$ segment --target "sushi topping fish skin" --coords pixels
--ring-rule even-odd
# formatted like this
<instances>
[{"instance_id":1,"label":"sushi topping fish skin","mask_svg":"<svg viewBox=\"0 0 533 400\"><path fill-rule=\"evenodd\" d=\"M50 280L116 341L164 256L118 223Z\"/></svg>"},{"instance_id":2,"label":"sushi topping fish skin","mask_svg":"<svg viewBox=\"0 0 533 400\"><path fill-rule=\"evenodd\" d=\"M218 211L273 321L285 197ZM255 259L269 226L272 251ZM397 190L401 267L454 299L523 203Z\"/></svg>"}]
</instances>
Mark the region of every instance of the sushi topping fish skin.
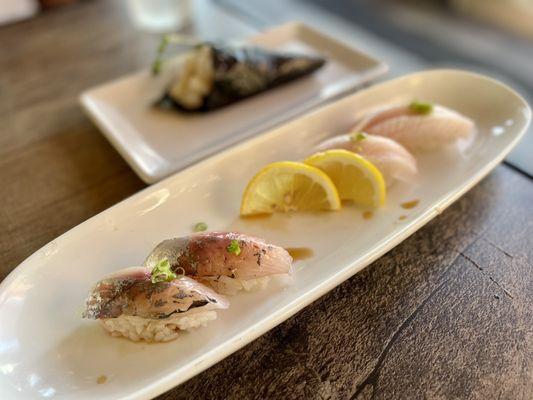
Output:
<instances>
[{"instance_id":1,"label":"sushi topping fish skin","mask_svg":"<svg viewBox=\"0 0 533 400\"><path fill-rule=\"evenodd\" d=\"M440 105L418 101L414 101L381 107L367 113L352 127L352 131L363 131L369 134L387 137L396 141L410 151L429 151L443 148L453 144L460 140L467 140L472 138L476 131L474 122L469 118L455 111Z\"/></svg>"},{"instance_id":2,"label":"sushi topping fish skin","mask_svg":"<svg viewBox=\"0 0 533 400\"><path fill-rule=\"evenodd\" d=\"M209 43L203 43L192 50L183 58L183 62L158 105L166 108L170 107L189 112L214 110L309 74L323 66L325 62L324 58L286 53L278 53L255 47L237 47L221 46ZM155 70L160 70L160 64L156 59Z\"/></svg>"},{"instance_id":3,"label":"sushi topping fish skin","mask_svg":"<svg viewBox=\"0 0 533 400\"><path fill-rule=\"evenodd\" d=\"M281 247L269 244L258 238L234 232L203 232L184 237L166 240L157 245L144 262L144 266L151 269L163 258L168 258L173 271L177 271L177 268L183 268L185 275L196 279L221 276L232 277L238 279L249 279L281 274L290 274L292 270L292 257Z\"/></svg>"},{"instance_id":4,"label":"sushi topping fish skin","mask_svg":"<svg viewBox=\"0 0 533 400\"><path fill-rule=\"evenodd\" d=\"M83 314L84 318L95 319L116 318L122 315L154 319L167 318L174 314L186 313L195 309L201 309L210 310L229 307L226 299L200 283L184 276L178 276L175 280L152 282L152 275L149 269L141 267L136 267L123 270L98 282L91 292L86 302L86 309Z\"/></svg>"},{"instance_id":5,"label":"sushi topping fish skin","mask_svg":"<svg viewBox=\"0 0 533 400\"><path fill-rule=\"evenodd\" d=\"M176 273L172 271L170 264L167 258L164 258L152 269L151 274L151 282L155 284L159 282L168 282L173 280L177 278Z\"/></svg>"},{"instance_id":6,"label":"sushi topping fish skin","mask_svg":"<svg viewBox=\"0 0 533 400\"><path fill-rule=\"evenodd\" d=\"M237 257L241 253L241 249L238 241L236 240L232 240L226 249L228 253L232 253L236 255Z\"/></svg>"},{"instance_id":7,"label":"sushi topping fish skin","mask_svg":"<svg viewBox=\"0 0 533 400\"><path fill-rule=\"evenodd\" d=\"M430 103L417 101L412 101L414 102L410 103L409 108L410 110L417 114L426 115L430 114L433 110L433 104Z\"/></svg>"}]
</instances>

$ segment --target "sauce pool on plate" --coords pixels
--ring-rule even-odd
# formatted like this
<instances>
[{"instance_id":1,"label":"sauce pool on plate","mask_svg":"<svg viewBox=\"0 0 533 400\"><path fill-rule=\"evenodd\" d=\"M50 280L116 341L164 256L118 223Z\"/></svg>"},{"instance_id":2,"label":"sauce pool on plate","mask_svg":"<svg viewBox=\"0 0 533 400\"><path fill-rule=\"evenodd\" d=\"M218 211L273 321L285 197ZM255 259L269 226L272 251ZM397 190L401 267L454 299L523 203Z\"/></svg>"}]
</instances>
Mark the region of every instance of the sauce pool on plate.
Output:
<instances>
[{"instance_id":1,"label":"sauce pool on plate","mask_svg":"<svg viewBox=\"0 0 533 400\"><path fill-rule=\"evenodd\" d=\"M420 200L416 199L415 200L409 201L402 203L401 202L401 207L405 209L411 209L415 207L419 204Z\"/></svg>"},{"instance_id":2,"label":"sauce pool on plate","mask_svg":"<svg viewBox=\"0 0 533 400\"><path fill-rule=\"evenodd\" d=\"M290 254L294 261L307 259L312 257L314 255L314 251L311 248L307 247L294 247L292 248L286 248L285 250Z\"/></svg>"},{"instance_id":3,"label":"sauce pool on plate","mask_svg":"<svg viewBox=\"0 0 533 400\"><path fill-rule=\"evenodd\" d=\"M366 220L371 219L373 216L373 212L371 211L364 211L362 214L363 218Z\"/></svg>"},{"instance_id":4,"label":"sauce pool on plate","mask_svg":"<svg viewBox=\"0 0 533 400\"><path fill-rule=\"evenodd\" d=\"M249 221L258 220L264 220L272 217L273 214L272 214L262 213L264 214L245 215L240 215L240 218L244 220L251 220Z\"/></svg>"}]
</instances>

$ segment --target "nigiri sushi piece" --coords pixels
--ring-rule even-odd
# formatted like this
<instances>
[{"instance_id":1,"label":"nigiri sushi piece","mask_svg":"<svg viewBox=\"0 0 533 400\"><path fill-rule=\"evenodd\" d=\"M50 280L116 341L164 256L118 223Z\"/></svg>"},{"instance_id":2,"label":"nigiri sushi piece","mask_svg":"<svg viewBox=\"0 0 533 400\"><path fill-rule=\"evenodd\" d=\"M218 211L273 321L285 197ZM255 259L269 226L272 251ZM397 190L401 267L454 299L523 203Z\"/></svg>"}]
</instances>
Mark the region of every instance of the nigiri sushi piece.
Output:
<instances>
[{"instance_id":1,"label":"nigiri sushi piece","mask_svg":"<svg viewBox=\"0 0 533 400\"><path fill-rule=\"evenodd\" d=\"M204 232L184 237L166 240L157 245L144 262L144 267L151 268L163 259L168 259L173 271L181 271L186 275L210 286L219 293L228 294L234 294L240 290L248 291L265 288L272 278L286 278L292 273L292 258L286 250L278 246L267 243L262 239L234 232Z\"/></svg>"},{"instance_id":2,"label":"nigiri sushi piece","mask_svg":"<svg viewBox=\"0 0 533 400\"><path fill-rule=\"evenodd\" d=\"M126 268L106 277L97 283L87 298L83 317L100 321L104 329L117 338L122 336L135 341L169 341L175 339L181 330L186 330L202 326L217 318L216 310L228 308L229 303L224 297L216 293L211 289L188 277L172 274L167 262L163 261L152 270L141 267Z\"/></svg>"},{"instance_id":3,"label":"nigiri sushi piece","mask_svg":"<svg viewBox=\"0 0 533 400\"><path fill-rule=\"evenodd\" d=\"M411 151L428 151L454 144L457 140L470 138L475 133L475 125L473 121L457 112L445 107L435 104L414 101L408 104L403 104L385 107L371 112L354 125L352 131L356 132L363 131L369 134L387 137L396 141Z\"/></svg>"},{"instance_id":4,"label":"nigiri sushi piece","mask_svg":"<svg viewBox=\"0 0 533 400\"><path fill-rule=\"evenodd\" d=\"M172 107L185 112L202 112L215 110L254 95L310 74L324 65L325 60L320 57L289 53L281 53L253 46L241 47L220 46L210 43L203 43L179 58L181 65L176 69L176 62L170 59L168 64L172 67L173 76L163 97L158 104L164 107ZM161 69L161 63L158 58L155 70Z\"/></svg>"},{"instance_id":5,"label":"nigiri sushi piece","mask_svg":"<svg viewBox=\"0 0 533 400\"><path fill-rule=\"evenodd\" d=\"M407 182L414 182L418 173L416 159L403 146L391 139L381 136L367 134L363 132L356 132L354 133L339 135L325 140L317 146L316 151L323 151L335 149L343 149L357 153L372 163L379 169L383 176L387 185L391 185L395 179Z\"/></svg>"}]
</instances>

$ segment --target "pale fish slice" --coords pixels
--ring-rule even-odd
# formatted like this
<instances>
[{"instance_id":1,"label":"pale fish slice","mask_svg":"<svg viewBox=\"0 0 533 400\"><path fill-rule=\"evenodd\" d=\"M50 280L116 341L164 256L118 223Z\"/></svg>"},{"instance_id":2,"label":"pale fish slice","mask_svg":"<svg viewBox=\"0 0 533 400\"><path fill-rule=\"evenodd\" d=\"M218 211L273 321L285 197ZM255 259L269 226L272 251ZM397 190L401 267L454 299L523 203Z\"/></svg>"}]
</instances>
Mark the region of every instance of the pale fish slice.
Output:
<instances>
[{"instance_id":1,"label":"pale fish slice","mask_svg":"<svg viewBox=\"0 0 533 400\"><path fill-rule=\"evenodd\" d=\"M469 139L475 132L475 125L473 121L457 112L439 105L432 105L432 111L426 114L416 112L408 105L397 105L375 110L364 117L353 127L353 131L363 131L370 134L383 136L393 139L411 151L429 151L445 147L455 143L461 139Z\"/></svg>"},{"instance_id":2,"label":"pale fish slice","mask_svg":"<svg viewBox=\"0 0 533 400\"><path fill-rule=\"evenodd\" d=\"M388 187L397 179L406 182L411 183L415 182L418 174L416 159L401 145L393 140L385 137L367 134L359 132L336 136L328 139L318 145L316 151L324 151L334 149L345 149L357 153L372 163L379 169L383 176Z\"/></svg>"}]
</instances>

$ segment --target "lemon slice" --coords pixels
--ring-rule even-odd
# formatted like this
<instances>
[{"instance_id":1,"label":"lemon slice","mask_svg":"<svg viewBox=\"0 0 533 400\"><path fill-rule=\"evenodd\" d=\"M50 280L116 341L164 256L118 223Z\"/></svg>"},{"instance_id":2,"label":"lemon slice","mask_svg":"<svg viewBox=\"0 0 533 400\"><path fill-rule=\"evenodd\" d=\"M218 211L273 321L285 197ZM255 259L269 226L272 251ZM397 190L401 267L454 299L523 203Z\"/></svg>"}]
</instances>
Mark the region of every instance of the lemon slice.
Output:
<instances>
[{"instance_id":1,"label":"lemon slice","mask_svg":"<svg viewBox=\"0 0 533 400\"><path fill-rule=\"evenodd\" d=\"M341 208L340 200L335 186L329 177L319 169L300 162L284 161L270 164L266 166L257 173L248 184L243 194L240 211L242 215L268 214L273 212L304 211L337 210Z\"/></svg>"},{"instance_id":2,"label":"lemon slice","mask_svg":"<svg viewBox=\"0 0 533 400\"><path fill-rule=\"evenodd\" d=\"M385 183L381 173L373 164L359 155L346 150L331 150L314 154L304 161L308 165L321 169L329 176L336 186L341 200L350 200L359 205L367 207L377 207L384 204L386 195Z\"/></svg>"}]
</instances>

